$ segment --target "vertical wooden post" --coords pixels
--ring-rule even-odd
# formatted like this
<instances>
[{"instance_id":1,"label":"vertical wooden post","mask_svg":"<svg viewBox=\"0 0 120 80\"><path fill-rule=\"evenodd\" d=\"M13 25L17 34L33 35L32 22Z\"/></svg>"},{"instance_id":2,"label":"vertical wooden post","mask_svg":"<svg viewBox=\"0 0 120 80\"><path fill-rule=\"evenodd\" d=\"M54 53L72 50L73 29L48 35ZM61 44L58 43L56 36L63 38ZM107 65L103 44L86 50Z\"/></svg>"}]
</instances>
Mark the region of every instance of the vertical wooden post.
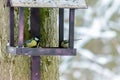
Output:
<instances>
[{"instance_id":1,"label":"vertical wooden post","mask_svg":"<svg viewBox=\"0 0 120 80\"><path fill-rule=\"evenodd\" d=\"M40 39L40 15L39 8L31 8L30 19L30 24L31 30L30 30L32 37L36 37ZM31 80L40 80L40 56L31 56Z\"/></svg>"},{"instance_id":2,"label":"vertical wooden post","mask_svg":"<svg viewBox=\"0 0 120 80\"><path fill-rule=\"evenodd\" d=\"M12 7L11 6L9 10L10 14L9 15L10 19L9 17L10 21L9 23L10 25L10 46L14 46L14 8Z\"/></svg>"},{"instance_id":3,"label":"vertical wooden post","mask_svg":"<svg viewBox=\"0 0 120 80\"><path fill-rule=\"evenodd\" d=\"M19 20L19 31L18 42L18 46L21 47L23 46L24 40L24 8L22 7L20 7L20 11Z\"/></svg>"},{"instance_id":4,"label":"vertical wooden post","mask_svg":"<svg viewBox=\"0 0 120 80\"><path fill-rule=\"evenodd\" d=\"M75 14L75 9L70 9L69 14L69 48L73 48L74 46L74 14L75 16L74 12Z\"/></svg>"},{"instance_id":5,"label":"vertical wooden post","mask_svg":"<svg viewBox=\"0 0 120 80\"><path fill-rule=\"evenodd\" d=\"M10 33L9 31L10 35L9 37L10 39L10 46L14 46L14 7L11 7L10 2L10 0L7 0L7 3L6 4L9 8L9 23L10 27L9 25Z\"/></svg>"},{"instance_id":6,"label":"vertical wooden post","mask_svg":"<svg viewBox=\"0 0 120 80\"><path fill-rule=\"evenodd\" d=\"M61 47L61 43L64 39L64 10L65 9L61 8L59 10L59 47Z\"/></svg>"},{"instance_id":7,"label":"vertical wooden post","mask_svg":"<svg viewBox=\"0 0 120 80\"><path fill-rule=\"evenodd\" d=\"M31 80L40 80L40 57L38 56L31 56Z\"/></svg>"}]
</instances>

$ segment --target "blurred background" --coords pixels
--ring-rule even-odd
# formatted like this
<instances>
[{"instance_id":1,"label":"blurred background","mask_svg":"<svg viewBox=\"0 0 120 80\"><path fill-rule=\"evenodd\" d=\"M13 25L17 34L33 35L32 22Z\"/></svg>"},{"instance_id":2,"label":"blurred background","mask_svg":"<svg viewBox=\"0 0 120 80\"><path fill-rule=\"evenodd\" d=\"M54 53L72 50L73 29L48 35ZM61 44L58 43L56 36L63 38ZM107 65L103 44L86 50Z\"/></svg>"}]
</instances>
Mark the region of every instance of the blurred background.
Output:
<instances>
[{"instance_id":1,"label":"blurred background","mask_svg":"<svg viewBox=\"0 0 120 80\"><path fill-rule=\"evenodd\" d=\"M77 50L77 55L75 56L69 56L61 57L62 60L60 66L60 80L120 80L120 0L86 0L87 6L88 4L88 9L78 9L76 10L75 27L75 39L80 39L82 40L74 41L75 45L74 46ZM66 8L65 13L65 39L69 38L68 37L68 11Z\"/></svg>"}]
</instances>

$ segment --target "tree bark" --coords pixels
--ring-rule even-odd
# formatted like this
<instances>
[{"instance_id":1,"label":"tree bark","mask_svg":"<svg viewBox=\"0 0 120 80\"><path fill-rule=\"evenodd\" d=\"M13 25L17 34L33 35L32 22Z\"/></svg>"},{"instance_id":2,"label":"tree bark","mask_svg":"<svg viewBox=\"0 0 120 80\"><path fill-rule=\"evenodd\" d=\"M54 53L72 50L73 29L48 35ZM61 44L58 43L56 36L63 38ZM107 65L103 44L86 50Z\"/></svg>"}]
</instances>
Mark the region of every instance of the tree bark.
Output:
<instances>
[{"instance_id":1,"label":"tree bark","mask_svg":"<svg viewBox=\"0 0 120 80\"><path fill-rule=\"evenodd\" d=\"M41 45L44 47L58 47L58 34L56 20L57 22L57 10L55 9L41 9L40 14L42 16L41 23L42 28L40 32L41 32ZM45 57L47 56L42 56L41 59L42 60L41 64L42 62L41 66L42 66L41 68L42 80L59 80L59 58L54 56L55 57L51 56L49 56Z\"/></svg>"},{"instance_id":2,"label":"tree bark","mask_svg":"<svg viewBox=\"0 0 120 80\"><path fill-rule=\"evenodd\" d=\"M5 0L1 0L0 3L0 80L30 80L30 58L27 56L9 55L11 54L6 53L6 44L8 43L9 37L8 38L9 34L8 32L9 30L9 10L6 6L5 8ZM58 45L57 22L57 10L55 9L41 9L41 10L40 14L42 18L41 20L41 24L42 28L40 32L41 42L41 46L44 47L57 47ZM41 80L58 80L59 78L59 66L58 68L59 64L59 57L47 56L41 56ZM27 23L25 19L25 35L25 39L29 39L30 38L29 35L26 23ZM15 39L16 41L18 37L16 36L17 34L18 24L17 26L17 21L16 22L15 26ZM27 12L29 11L25 10L25 18L26 20L27 19L26 15L29 13ZM16 21L18 14L15 14L15 19Z\"/></svg>"}]
</instances>

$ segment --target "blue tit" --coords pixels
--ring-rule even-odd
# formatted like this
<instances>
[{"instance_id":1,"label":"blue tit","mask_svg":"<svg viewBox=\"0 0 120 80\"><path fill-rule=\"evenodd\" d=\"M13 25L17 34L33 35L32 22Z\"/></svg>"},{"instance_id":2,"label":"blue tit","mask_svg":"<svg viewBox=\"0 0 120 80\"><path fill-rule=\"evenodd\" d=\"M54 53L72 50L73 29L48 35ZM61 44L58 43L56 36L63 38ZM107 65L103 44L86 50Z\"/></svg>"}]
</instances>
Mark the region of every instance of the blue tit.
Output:
<instances>
[{"instance_id":1,"label":"blue tit","mask_svg":"<svg viewBox=\"0 0 120 80\"><path fill-rule=\"evenodd\" d=\"M39 42L39 40L36 36L35 38L33 38L29 40L25 41L25 47L33 48L38 46Z\"/></svg>"}]
</instances>

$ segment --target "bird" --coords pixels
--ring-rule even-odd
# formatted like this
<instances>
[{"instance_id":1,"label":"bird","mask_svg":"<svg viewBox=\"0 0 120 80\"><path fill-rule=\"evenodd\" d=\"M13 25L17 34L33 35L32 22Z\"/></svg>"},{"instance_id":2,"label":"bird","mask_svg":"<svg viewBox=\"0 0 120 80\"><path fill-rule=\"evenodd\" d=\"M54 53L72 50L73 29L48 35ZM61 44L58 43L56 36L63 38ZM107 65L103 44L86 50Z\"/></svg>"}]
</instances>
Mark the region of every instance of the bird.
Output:
<instances>
[{"instance_id":1,"label":"bird","mask_svg":"<svg viewBox=\"0 0 120 80\"><path fill-rule=\"evenodd\" d=\"M61 43L61 47L64 48L68 48L69 44L68 40L63 40Z\"/></svg>"},{"instance_id":2,"label":"bird","mask_svg":"<svg viewBox=\"0 0 120 80\"><path fill-rule=\"evenodd\" d=\"M25 47L32 48L38 47L39 45L39 41L40 43L39 38L35 37L30 39L26 41L25 42Z\"/></svg>"},{"instance_id":3,"label":"bird","mask_svg":"<svg viewBox=\"0 0 120 80\"><path fill-rule=\"evenodd\" d=\"M61 43L61 47L64 48L68 48L69 46L69 40L63 40ZM73 41L77 41L82 39L76 39Z\"/></svg>"}]
</instances>

